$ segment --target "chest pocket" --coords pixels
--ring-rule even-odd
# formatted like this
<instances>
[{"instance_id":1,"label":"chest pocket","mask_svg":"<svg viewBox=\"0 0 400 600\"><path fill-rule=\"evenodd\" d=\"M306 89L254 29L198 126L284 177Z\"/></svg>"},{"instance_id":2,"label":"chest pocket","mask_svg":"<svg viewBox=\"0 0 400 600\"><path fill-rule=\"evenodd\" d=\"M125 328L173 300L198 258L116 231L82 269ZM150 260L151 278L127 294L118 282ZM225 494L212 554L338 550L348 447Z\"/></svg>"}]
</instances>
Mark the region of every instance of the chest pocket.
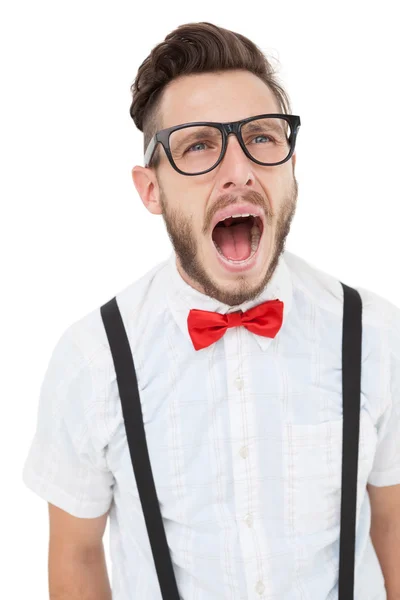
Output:
<instances>
[{"instance_id":1,"label":"chest pocket","mask_svg":"<svg viewBox=\"0 0 400 600\"><path fill-rule=\"evenodd\" d=\"M285 527L287 534L311 534L323 531L333 527L340 527L342 472L342 451L343 421L341 419L318 424L286 424L284 428L283 451L285 520ZM371 417L361 408L357 492L357 517L366 492L366 483L372 467L377 441L377 433Z\"/></svg>"}]
</instances>

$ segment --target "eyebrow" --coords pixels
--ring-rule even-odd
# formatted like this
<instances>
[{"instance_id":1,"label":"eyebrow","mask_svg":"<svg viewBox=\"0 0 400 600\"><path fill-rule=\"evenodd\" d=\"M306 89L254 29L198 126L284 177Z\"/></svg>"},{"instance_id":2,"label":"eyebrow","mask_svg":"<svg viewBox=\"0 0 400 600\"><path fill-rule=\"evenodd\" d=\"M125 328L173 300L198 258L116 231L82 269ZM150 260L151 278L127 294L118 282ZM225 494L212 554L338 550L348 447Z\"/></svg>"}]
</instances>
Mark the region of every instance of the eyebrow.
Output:
<instances>
[{"instance_id":1,"label":"eyebrow","mask_svg":"<svg viewBox=\"0 0 400 600\"><path fill-rule=\"evenodd\" d=\"M271 121L271 123L269 126L270 129L276 131L280 133L284 133L284 123L286 123L286 121L279 119L279 121L282 121L282 125L280 122L279 124L275 121ZM261 126L257 120L256 121L252 121L246 124L245 125L246 129L252 131L256 131L260 130Z\"/></svg>"},{"instance_id":2,"label":"eyebrow","mask_svg":"<svg viewBox=\"0 0 400 600\"><path fill-rule=\"evenodd\" d=\"M175 150L178 151L180 150L182 146L187 144L197 139L202 137L204 134L209 133L209 131L210 127L205 125L203 126L197 126L197 129L190 134L188 132L188 137L184 139L183 139L176 145ZM183 134L185 133L185 129L190 129L188 128L183 128L180 130Z\"/></svg>"},{"instance_id":3,"label":"eyebrow","mask_svg":"<svg viewBox=\"0 0 400 600\"><path fill-rule=\"evenodd\" d=\"M190 137L192 138L193 137L194 138L205 133L209 131L210 126L205 125L203 126L197 126L193 125L196 127L196 131L193 132ZM185 130L185 128L184 128L180 131L184 132Z\"/></svg>"}]
</instances>

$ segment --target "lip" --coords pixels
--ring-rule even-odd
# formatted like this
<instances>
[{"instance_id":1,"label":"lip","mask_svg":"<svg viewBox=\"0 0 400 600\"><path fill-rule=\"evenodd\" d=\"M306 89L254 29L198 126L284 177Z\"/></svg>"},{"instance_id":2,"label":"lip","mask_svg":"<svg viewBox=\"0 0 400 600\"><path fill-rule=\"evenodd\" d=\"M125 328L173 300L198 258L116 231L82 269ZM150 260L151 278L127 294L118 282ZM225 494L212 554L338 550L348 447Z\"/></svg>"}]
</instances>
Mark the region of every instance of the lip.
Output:
<instances>
[{"instance_id":1,"label":"lip","mask_svg":"<svg viewBox=\"0 0 400 600\"><path fill-rule=\"evenodd\" d=\"M245 214L247 213L254 214L261 219L262 227L263 231L265 227L264 218L264 214L263 210L259 207L246 203L242 203L229 206L224 209L222 209L215 214L213 220L211 224L211 238L214 229L218 222L233 214Z\"/></svg>"}]
</instances>

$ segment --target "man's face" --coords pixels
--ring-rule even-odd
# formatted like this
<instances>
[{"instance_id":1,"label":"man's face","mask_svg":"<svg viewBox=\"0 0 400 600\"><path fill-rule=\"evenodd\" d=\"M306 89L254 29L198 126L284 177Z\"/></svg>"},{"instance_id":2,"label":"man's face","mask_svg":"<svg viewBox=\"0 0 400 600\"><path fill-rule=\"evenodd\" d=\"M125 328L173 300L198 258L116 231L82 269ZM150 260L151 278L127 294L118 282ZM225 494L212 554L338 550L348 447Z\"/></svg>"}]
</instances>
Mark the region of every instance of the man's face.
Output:
<instances>
[{"instance_id":1,"label":"man's face","mask_svg":"<svg viewBox=\"0 0 400 600\"><path fill-rule=\"evenodd\" d=\"M283 165L265 167L255 163L245 155L235 136L229 135L225 157L216 168L204 175L184 176L174 170L160 145L161 160L157 176L153 169L135 166L132 171L133 181L146 207L152 214L161 214L176 255L178 269L183 279L195 289L230 306L234 306L257 298L271 278L284 248L296 207L298 186L294 173L295 155ZM271 91L259 78L247 71L228 72L185 76L171 82L164 91L162 103L162 128L195 121L233 121L260 114L281 112ZM257 252L247 266L244 262L238 269L220 257L213 241L212 223L217 211L229 207L235 215L235 207L244 202L250 203L255 210L261 209L264 217L264 225ZM242 230L240 238L234 233L221 243L225 250L241 248L242 256L250 252L250 235L243 225L233 225ZM250 209L244 213L255 212Z\"/></svg>"}]
</instances>

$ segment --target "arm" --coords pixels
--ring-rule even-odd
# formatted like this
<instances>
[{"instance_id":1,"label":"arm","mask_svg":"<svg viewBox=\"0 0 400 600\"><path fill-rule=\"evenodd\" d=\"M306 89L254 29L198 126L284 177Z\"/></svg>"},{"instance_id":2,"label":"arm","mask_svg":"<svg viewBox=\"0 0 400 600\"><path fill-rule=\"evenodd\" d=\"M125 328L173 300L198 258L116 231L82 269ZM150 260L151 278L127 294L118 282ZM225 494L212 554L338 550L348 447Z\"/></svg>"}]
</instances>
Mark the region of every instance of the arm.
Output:
<instances>
[{"instance_id":1,"label":"arm","mask_svg":"<svg viewBox=\"0 0 400 600\"><path fill-rule=\"evenodd\" d=\"M60 547L54 545L49 554L49 586L50 600L95 600L111 600L111 590L107 572L103 546L100 546L97 551L93 551L90 558L73 554L69 554Z\"/></svg>"},{"instance_id":2,"label":"arm","mask_svg":"<svg viewBox=\"0 0 400 600\"><path fill-rule=\"evenodd\" d=\"M50 532L48 565L49 571L49 586L50 600L103 600L111 600L111 590L108 576L102 539L108 517L108 513L97 518L85 519L76 517L49 503Z\"/></svg>"},{"instance_id":3,"label":"arm","mask_svg":"<svg viewBox=\"0 0 400 600\"><path fill-rule=\"evenodd\" d=\"M400 485L380 487L374 486L367 484L367 489L370 497L371 507L371 539L380 563L385 581L385 585L387 593L387 600L400 600Z\"/></svg>"}]
</instances>

